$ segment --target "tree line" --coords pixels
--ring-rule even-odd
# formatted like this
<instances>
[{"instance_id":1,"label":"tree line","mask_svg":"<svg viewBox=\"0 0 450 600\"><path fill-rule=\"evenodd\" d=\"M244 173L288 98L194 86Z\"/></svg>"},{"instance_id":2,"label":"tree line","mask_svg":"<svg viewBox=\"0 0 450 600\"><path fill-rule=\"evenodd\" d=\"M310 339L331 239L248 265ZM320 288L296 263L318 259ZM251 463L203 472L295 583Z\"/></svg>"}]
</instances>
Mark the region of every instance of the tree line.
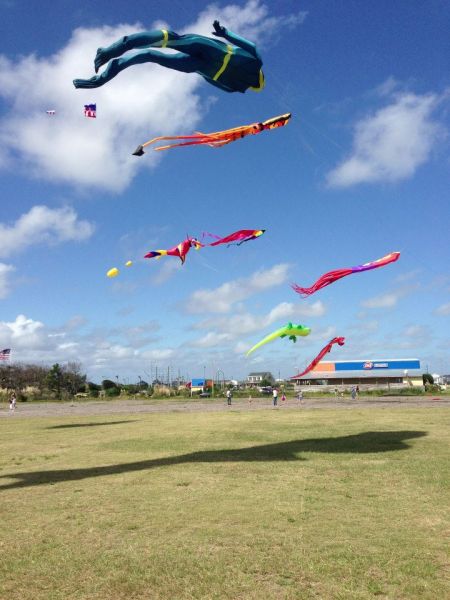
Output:
<instances>
[{"instance_id":1,"label":"tree line","mask_svg":"<svg viewBox=\"0 0 450 600\"><path fill-rule=\"evenodd\" d=\"M19 401L46 400L50 399L57 400L71 399L75 396L97 397L101 396L114 397L122 394L133 395L139 393L151 395L153 388L146 382L142 380L137 384L120 384L108 379L103 379L100 385L87 380L87 376L83 373L81 364L77 362L70 362L63 365L56 363L50 367L33 364L26 364L0 365L0 398L8 397L14 391Z\"/></svg>"}]
</instances>

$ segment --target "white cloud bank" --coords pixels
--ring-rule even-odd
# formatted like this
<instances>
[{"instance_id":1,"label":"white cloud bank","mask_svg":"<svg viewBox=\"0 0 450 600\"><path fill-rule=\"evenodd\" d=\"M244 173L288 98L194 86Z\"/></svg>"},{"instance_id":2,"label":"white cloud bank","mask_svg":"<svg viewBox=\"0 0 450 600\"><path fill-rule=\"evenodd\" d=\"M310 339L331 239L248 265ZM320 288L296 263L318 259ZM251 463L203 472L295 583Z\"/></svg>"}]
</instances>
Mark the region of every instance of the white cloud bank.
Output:
<instances>
[{"instance_id":1,"label":"white cloud bank","mask_svg":"<svg viewBox=\"0 0 450 600\"><path fill-rule=\"evenodd\" d=\"M12 224L6 224L0 223L0 258L4 258L21 252L29 246L40 244L46 244L53 245L68 241L81 241L90 237L94 231L94 225L86 221L79 220L76 212L71 207L65 207L54 209L44 206L34 206L26 213L22 215ZM0 262L0 299L7 297L11 290L10 276L15 270L14 266Z\"/></svg>"},{"instance_id":2,"label":"white cloud bank","mask_svg":"<svg viewBox=\"0 0 450 600\"><path fill-rule=\"evenodd\" d=\"M160 155L150 151L141 159L131 155L136 146L151 137L192 132L200 121L204 109L197 92L204 79L194 74L185 74L150 64L132 67L101 88L90 90L75 90L72 83L73 78L88 78L94 74L93 62L97 47L109 45L124 35L162 25L133 23L119 25L115 27L77 28L65 47L50 57L26 56L14 61L0 54L0 94L12 108L0 123L0 167L22 169L24 173L55 182L64 182L80 186L93 186L119 192L129 184L139 168L154 166ZM250 0L241 6L235 4L222 7L211 5L186 30L210 35L213 20L218 17L227 27L256 41L264 34L274 35L283 27L294 27L303 21L305 13L276 17L270 16L268 7L258 0ZM97 103L97 120L83 117L83 104ZM54 109L56 114L50 117L45 113L49 109Z\"/></svg>"},{"instance_id":3,"label":"white cloud bank","mask_svg":"<svg viewBox=\"0 0 450 600\"><path fill-rule=\"evenodd\" d=\"M89 238L94 231L94 227L90 222L78 220L77 214L72 208L68 207L53 209L41 205L32 207L29 212L21 215L13 225L7 225L0 223L0 257L5 257L23 250L28 246L44 243L54 244L66 241L79 241Z\"/></svg>"},{"instance_id":4,"label":"white cloud bank","mask_svg":"<svg viewBox=\"0 0 450 600\"><path fill-rule=\"evenodd\" d=\"M50 328L44 323L21 314L13 321L0 321L0 347L10 347L12 351L11 361L51 364L55 362L63 363L70 361L82 362L91 374L99 377L106 372L133 370L137 360L141 368L150 360L169 360L175 349L165 347L161 348L155 347L157 341L147 337L148 330L158 330L158 324L153 322L137 327L124 327L98 331L94 330L86 333L80 330L85 326L85 321L79 317L74 318L63 326L63 330ZM148 347L142 348L143 343Z\"/></svg>"},{"instance_id":5,"label":"white cloud bank","mask_svg":"<svg viewBox=\"0 0 450 600\"><path fill-rule=\"evenodd\" d=\"M356 184L380 182L395 182L412 176L418 167L428 160L434 145L445 133L445 128L432 115L442 98L434 94L418 95L411 93L402 93L395 96L392 103L356 123L352 150L349 156L327 175L327 184L332 187L348 187Z\"/></svg>"}]
</instances>

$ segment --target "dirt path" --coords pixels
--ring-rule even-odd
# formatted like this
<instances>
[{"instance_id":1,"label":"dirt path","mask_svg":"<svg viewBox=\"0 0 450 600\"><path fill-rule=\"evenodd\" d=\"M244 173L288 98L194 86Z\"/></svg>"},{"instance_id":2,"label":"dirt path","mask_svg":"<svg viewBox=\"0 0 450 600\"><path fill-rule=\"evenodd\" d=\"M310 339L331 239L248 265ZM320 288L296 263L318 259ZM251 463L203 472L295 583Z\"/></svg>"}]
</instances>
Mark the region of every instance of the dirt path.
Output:
<instances>
[{"instance_id":1,"label":"dirt path","mask_svg":"<svg viewBox=\"0 0 450 600\"><path fill-rule=\"evenodd\" d=\"M179 412L221 412L230 410L225 400L221 399L204 401L190 400L158 400L154 401L127 399L125 400L60 403L24 403L18 404L15 412L11 413L6 403L0 405L0 418L49 417L68 417L97 416L112 414L162 413ZM337 399L326 397L322 398L306 399L300 404L295 399L290 399L285 402L279 401L278 410L287 410L333 408L351 409L356 408L405 408L418 407L423 408L450 407L450 397L437 396L435 397L396 397L382 398L362 397L355 401L344 398ZM233 400L231 409L240 411L273 409L271 398L255 398L250 402L246 399L240 399Z\"/></svg>"}]
</instances>

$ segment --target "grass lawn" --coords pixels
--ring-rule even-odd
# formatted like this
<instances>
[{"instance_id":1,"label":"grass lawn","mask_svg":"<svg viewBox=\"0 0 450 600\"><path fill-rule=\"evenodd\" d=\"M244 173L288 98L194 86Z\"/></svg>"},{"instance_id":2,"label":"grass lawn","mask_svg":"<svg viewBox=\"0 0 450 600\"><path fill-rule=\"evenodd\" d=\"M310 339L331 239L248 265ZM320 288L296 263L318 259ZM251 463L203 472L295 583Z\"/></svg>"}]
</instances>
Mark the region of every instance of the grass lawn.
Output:
<instances>
[{"instance_id":1,"label":"grass lawn","mask_svg":"<svg viewBox=\"0 0 450 600\"><path fill-rule=\"evenodd\" d=\"M365 599L372 598L437 600L450 597L449 573L450 449L449 409L436 407L423 409L281 410L115 415L69 418L5 418L0 421L0 599L8 600L233 599Z\"/></svg>"}]
</instances>

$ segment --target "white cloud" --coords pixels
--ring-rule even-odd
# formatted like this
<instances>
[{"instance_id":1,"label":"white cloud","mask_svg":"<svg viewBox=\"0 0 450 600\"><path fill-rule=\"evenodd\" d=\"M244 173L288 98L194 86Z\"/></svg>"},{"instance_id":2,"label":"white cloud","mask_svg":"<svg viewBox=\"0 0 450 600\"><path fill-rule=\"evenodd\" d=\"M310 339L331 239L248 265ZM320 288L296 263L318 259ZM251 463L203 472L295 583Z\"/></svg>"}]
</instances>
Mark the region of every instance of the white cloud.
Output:
<instances>
[{"instance_id":1,"label":"white cloud","mask_svg":"<svg viewBox=\"0 0 450 600\"><path fill-rule=\"evenodd\" d=\"M421 325L411 325L406 327L403 333L404 336L409 337L422 337L426 335L428 331L427 328Z\"/></svg>"},{"instance_id":2,"label":"white cloud","mask_svg":"<svg viewBox=\"0 0 450 600\"><path fill-rule=\"evenodd\" d=\"M21 314L16 317L15 321L9 322L0 322L0 339L4 340L5 345L10 346L15 349L37 349L43 347L46 341L46 336L44 332L44 323L29 318Z\"/></svg>"},{"instance_id":3,"label":"white cloud","mask_svg":"<svg viewBox=\"0 0 450 600\"><path fill-rule=\"evenodd\" d=\"M10 290L9 274L15 270L14 266L3 263L0 263L0 299L5 298L9 294Z\"/></svg>"},{"instance_id":4,"label":"white cloud","mask_svg":"<svg viewBox=\"0 0 450 600\"><path fill-rule=\"evenodd\" d=\"M18 252L31 245L42 243L55 244L60 242L72 240L77 241L83 240L91 236L94 230L94 226L88 222L79 220L75 211L68 207L53 209L43 206L33 206L29 212L24 214L11 226L0 224L0 256L5 257Z\"/></svg>"},{"instance_id":5,"label":"white cloud","mask_svg":"<svg viewBox=\"0 0 450 600\"><path fill-rule=\"evenodd\" d=\"M195 74L186 74L149 64L131 67L105 86L92 90L74 90L72 79L93 76L93 60L98 47L109 45L124 35L152 28L147 24L136 23L94 28L77 28L65 47L49 57L30 55L14 60L0 55L0 94L12 108L0 123L0 167L23 168L24 173L56 182L66 182L79 186L94 186L120 192L129 184L139 168L151 168L163 157L149 149L145 157L137 158L131 154L138 144L158 135L169 135L194 132L205 110L197 93L204 80ZM210 6L186 30L211 35L212 20L218 18L231 29L256 40L264 34L276 34L283 26L296 27L304 18L304 13L282 17L270 17L268 8L258 0L250 0L241 6L233 4L224 7ZM88 119L83 116L83 104L97 103L97 119ZM50 118L46 113L46 109L56 109L56 114Z\"/></svg>"},{"instance_id":6,"label":"white cloud","mask_svg":"<svg viewBox=\"0 0 450 600\"><path fill-rule=\"evenodd\" d=\"M215 289L206 290L198 290L189 297L187 304L188 312L193 313L225 313L229 312L234 304L246 299L252 295L285 282L287 278L288 265L282 263L266 270L261 270L256 272L248 278L243 278L227 282Z\"/></svg>"},{"instance_id":7,"label":"white cloud","mask_svg":"<svg viewBox=\"0 0 450 600\"><path fill-rule=\"evenodd\" d=\"M442 316L446 316L450 315L450 303L445 303L447 304L444 304L435 309L434 313L437 315Z\"/></svg>"},{"instance_id":8,"label":"white cloud","mask_svg":"<svg viewBox=\"0 0 450 600\"><path fill-rule=\"evenodd\" d=\"M370 298L361 304L367 308L390 308L396 305L399 299L399 295L394 292L386 294L382 294L379 296L375 296L374 298Z\"/></svg>"},{"instance_id":9,"label":"white cloud","mask_svg":"<svg viewBox=\"0 0 450 600\"><path fill-rule=\"evenodd\" d=\"M196 341L192 342L192 345L197 347L206 348L217 346L225 342L229 341L231 336L226 333L219 333L209 332L204 336Z\"/></svg>"},{"instance_id":10,"label":"white cloud","mask_svg":"<svg viewBox=\"0 0 450 600\"><path fill-rule=\"evenodd\" d=\"M175 275L177 271L182 267L181 263L176 259L174 260L169 260L165 262L161 267L156 275L152 278L152 282L156 285L161 285L167 281Z\"/></svg>"},{"instance_id":11,"label":"white cloud","mask_svg":"<svg viewBox=\"0 0 450 600\"><path fill-rule=\"evenodd\" d=\"M392 307L396 305L400 297L398 293L392 292L373 297L369 299L362 302L362 305L367 308L388 308Z\"/></svg>"},{"instance_id":12,"label":"white cloud","mask_svg":"<svg viewBox=\"0 0 450 600\"><path fill-rule=\"evenodd\" d=\"M391 308L397 305L398 301L402 298L408 295L419 288L419 285L411 284L413 285L405 285L393 291L370 298L362 302L362 306L372 309L375 308Z\"/></svg>"},{"instance_id":13,"label":"white cloud","mask_svg":"<svg viewBox=\"0 0 450 600\"><path fill-rule=\"evenodd\" d=\"M235 4L229 5L221 8L215 3L210 5L200 14L196 31L207 36L211 36L211 24L215 19L219 19L221 23L230 29L249 39L263 43L287 28L292 29L303 23L307 15L307 11L298 11L297 13L283 16L270 16L269 7L258 0L248 0L246 4L242 6Z\"/></svg>"},{"instance_id":14,"label":"white cloud","mask_svg":"<svg viewBox=\"0 0 450 600\"><path fill-rule=\"evenodd\" d=\"M385 181L393 182L412 176L418 167L427 161L435 143L445 132L444 127L436 120L432 116L441 98L435 94L417 95L410 93L403 93L395 96L392 103L356 123L352 151L350 156L328 174L327 179L328 184L333 187L347 187L355 184Z\"/></svg>"}]
</instances>

